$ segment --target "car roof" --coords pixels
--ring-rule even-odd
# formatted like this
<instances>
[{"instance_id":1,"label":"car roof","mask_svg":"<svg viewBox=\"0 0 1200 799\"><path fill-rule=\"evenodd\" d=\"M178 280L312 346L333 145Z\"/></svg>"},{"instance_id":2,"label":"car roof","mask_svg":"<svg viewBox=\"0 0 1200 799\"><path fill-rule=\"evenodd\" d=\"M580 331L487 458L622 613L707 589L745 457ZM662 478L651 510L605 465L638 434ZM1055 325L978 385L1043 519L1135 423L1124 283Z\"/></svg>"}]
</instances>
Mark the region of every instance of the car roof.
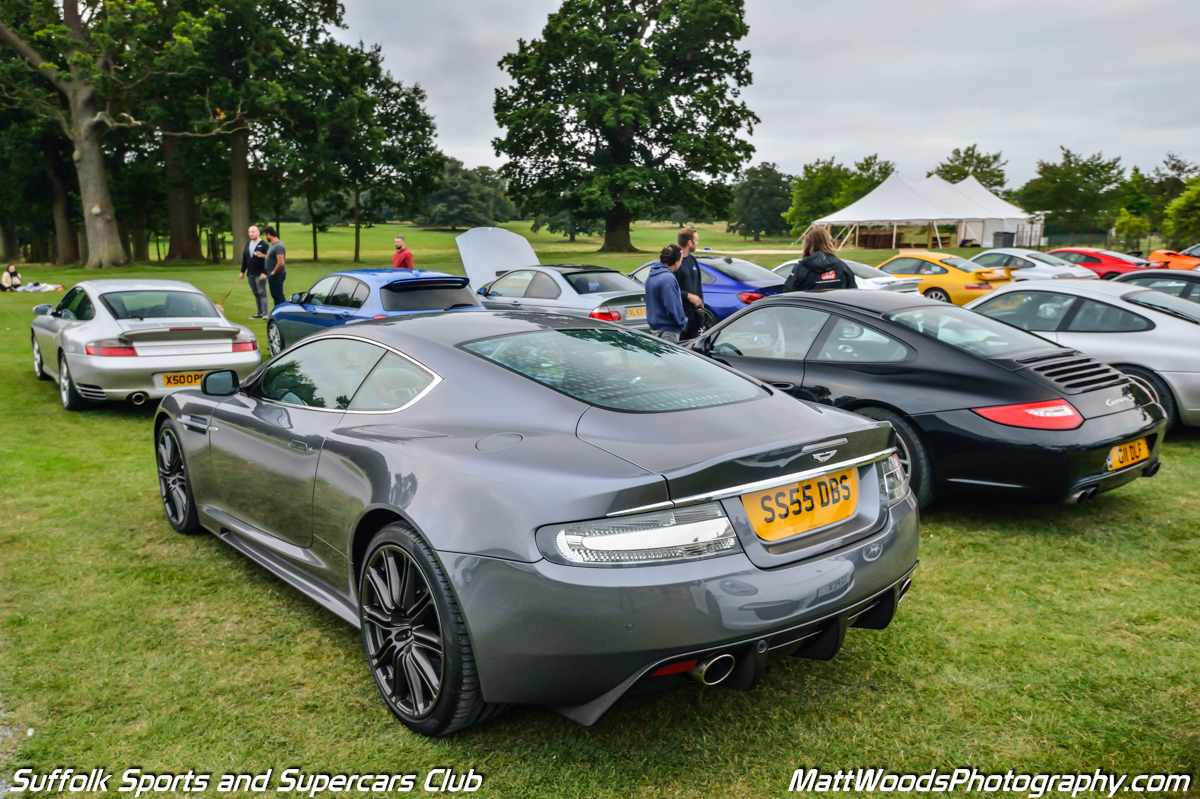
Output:
<instances>
[{"instance_id":1,"label":"car roof","mask_svg":"<svg viewBox=\"0 0 1200 799\"><path fill-rule=\"evenodd\" d=\"M902 251L888 260L890 261L902 257L910 257L935 262L944 260L948 258L962 258L954 253L936 253L928 251L910 252L904 252Z\"/></svg>"},{"instance_id":2,"label":"car roof","mask_svg":"<svg viewBox=\"0 0 1200 799\"><path fill-rule=\"evenodd\" d=\"M359 279L375 287L379 287L402 281L435 278L449 278L466 279L461 276L433 270L415 269L374 268L370 269L346 270L329 273L320 279L337 275L343 275Z\"/></svg>"},{"instance_id":3,"label":"car roof","mask_svg":"<svg viewBox=\"0 0 1200 799\"><path fill-rule=\"evenodd\" d=\"M1091 253L1099 253L1103 250L1097 248L1078 246L1068 246L1066 247L1059 247L1049 251L1051 254L1056 251L1069 251Z\"/></svg>"},{"instance_id":4,"label":"car roof","mask_svg":"<svg viewBox=\"0 0 1200 799\"><path fill-rule=\"evenodd\" d=\"M1001 285L991 292L993 296L998 293L1010 293L1015 290L1045 290L1057 293L1088 295L1107 298L1118 298L1133 291L1146 290L1146 287L1107 280L1069 280L1051 279L1024 281ZM1139 272L1134 274L1142 275L1146 272Z\"/></svg>"},{"instance_id":5,"label":"car roof","mask_svg":"<svg viewBox=\"0 0 1200 799\"><path fill-rule=\"evenodd\" d=\"M1174 269L1163 268L1159 269L1145 269L1126 273L1115 278L1113 282L1131 282L1135 279L1149 276L1152 277L1166 277L1181 278L1187 280L1200 281L1200 273L1193 270Z\"/></svg>"},{"instance_id":6,"label":"car roof","mask_svg":"<svg viewBox=\"0 0 1200 799\"><path fill-rule=\"evenodd\" d=\"M1023 256L1033 254L1045 254L1038 251L1026 248L1017 248L991 248L975 255L972 259L981 255L991 253L998 253Z\"/></svg>"},{"instance_id":7,"label":"car roof","mask_svg":"<svg viewBox=\"0 0 1200 799\"><path fill-rule=\"evenodd\" d=\"M616 330L615 326L589 318L539 312L481 310L473 313L462 314L437 312L413 314L359 322L353 326L353 334L402 348L406 339L417 338L451 347L477 339L548 330L579 329ZM329 333L345 332L343 328L336 328Z\"/></svg>"},{"instance_id":8,"label":"car roof","mask_svg":"<svg viewBox=\"0 0 1200 799\"><path fill-rule=\"evenodd\" d=\"M104 293L118 291L160 291L167 290L203 294L200 290L191 284L183 281L146 279L97 279L82 281L77 285L89 288L99 293Z\"/></svg>"},{"instance_id":9,"label":"car roof","mask_svg":"<svg viewBox=\"0 0 1200 799\"><path fill-rule=\"evenodd\" d=\"M784 304L800 300L831 304L876 315L880 315L907 308L946 304L916 294L885 291L866 291L855 289L837 289L824 291L792 292L776 295L759 300L752 304L756 307L765 305Z\"/></svg>"},{"instance_id":10,"label":"car roof","mask_svg":"<svg viewBox=\"0 0 1200 799\"><path fill-rule=\"evenodd\" d=\"M530 267L553 270L563 274L569 274L584 271L592 272L596 271L611 272L619 272L619 270L601 266L584 264L554 264L550 265L542 265L539 267Z\"/></svg>"}]
</instances>

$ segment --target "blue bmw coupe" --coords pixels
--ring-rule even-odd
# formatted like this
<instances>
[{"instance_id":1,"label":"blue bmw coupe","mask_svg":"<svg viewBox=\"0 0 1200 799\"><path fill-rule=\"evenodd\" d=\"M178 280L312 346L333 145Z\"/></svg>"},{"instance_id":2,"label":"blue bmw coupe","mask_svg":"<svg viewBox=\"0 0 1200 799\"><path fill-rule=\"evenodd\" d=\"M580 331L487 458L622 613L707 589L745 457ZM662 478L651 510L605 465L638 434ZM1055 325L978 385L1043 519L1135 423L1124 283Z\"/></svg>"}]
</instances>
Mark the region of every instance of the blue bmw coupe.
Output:
<instances>
[{"instance_id":1,"label":"blue bmw coupe","mask_svg":"<svg viewBox=\"0 0 1200 799\"><path fill-rule=\"evenodd\" d=\"M719 322L754 301L781 293L785 279L750 261L696 251L695 255L700 269L705 306L713 313ZM643 286L654 262L648 262L629 275Z\"/></svg>"}]
</instances>

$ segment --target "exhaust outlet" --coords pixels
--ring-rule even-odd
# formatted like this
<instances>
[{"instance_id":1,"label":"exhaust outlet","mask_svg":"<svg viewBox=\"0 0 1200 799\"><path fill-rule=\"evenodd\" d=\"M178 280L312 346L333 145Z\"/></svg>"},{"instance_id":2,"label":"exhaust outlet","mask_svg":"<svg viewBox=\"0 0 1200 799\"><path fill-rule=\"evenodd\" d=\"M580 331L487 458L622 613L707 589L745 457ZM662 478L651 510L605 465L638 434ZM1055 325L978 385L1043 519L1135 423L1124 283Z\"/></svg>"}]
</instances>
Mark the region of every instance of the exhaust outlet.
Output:
<instances>
[{"instance_id":1,"label":"exhaust outlet","mask_svg":"<svg viewBox=\"0 0 1200 799\"><path fill-rule=\"evenodd\" d=\"M698 661L696 667L688 674L705 686L711 686L718 685L731 675L736 664L735 658L726 652Z\"/></svg>"},{"instance_id":2,"label":"exhaust outlet","mask_svg":"<svg viewBox=\"0 0 1200 799\"><path fill-rule=\"evenodd\" d=\"M129 398L133 405L138 406L142 406L147 401L148 397L146 393L142 392L133 393Z\"/></svg>"}]
</instances>

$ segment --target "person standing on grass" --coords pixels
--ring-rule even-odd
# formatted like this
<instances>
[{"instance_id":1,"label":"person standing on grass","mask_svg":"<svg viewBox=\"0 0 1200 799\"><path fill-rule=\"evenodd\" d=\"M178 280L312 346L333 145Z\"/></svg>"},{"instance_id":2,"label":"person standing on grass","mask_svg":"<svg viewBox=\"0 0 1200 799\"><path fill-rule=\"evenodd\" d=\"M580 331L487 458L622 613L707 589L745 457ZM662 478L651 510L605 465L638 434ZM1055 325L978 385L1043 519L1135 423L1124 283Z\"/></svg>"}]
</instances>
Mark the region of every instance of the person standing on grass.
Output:
<instances>
[{"instance_id":1,"label":"person standing on grass","mask_svg":"<svg viewBox=\"0 0 1200 799\"><path fill-rule=\"evenodd\" d=\"M270 292L274 307L286 301L283 288L286 277L286 247L279 238L276 230L268 225L264 232L269 245L265 257L265 274L261 277L268 282Z\"/></svg>"},{"instance_id":2,"label":"person standing on grass","mask_svg":"<svg viewBox=\"0 0 1200 799\"><path fill-rule=\"evenodd\" d=\"M845 263L836 257L832 240L827 229L823 227L812 227L805 238L802 259L796 263L784 286L784 292L807 291L848 288L853 289L858 287L853 273Z\"/></svg>"},{"instance_id":3,"label":"person standing on grass","mask_svg":"<svg viewBox=\"0 0 1200 799\"><path fill-rule=\"evenodd\" d=\"M260 238L260 231L257 226L253 225L248 228L249 242L242 256L242 262L241 271L238 280L247 279L256 302L256 313L250 316L251 319L260 319L265 317L267 313L267 286L266 281L258 279L265 274L265 258L268 248L268 244Z\"/></svg>"},{"instance_id":4,"label":"person standing on grass","mask_svg":"<svg viewBox=\"0 0 1200 799\"><path fill-rule=\"evenodd\" d=\"M405 247L405 240L403 236L397 236L394 241L395 249L392 262L393 268L399 268L412 269L414 266L414 258L412 252Z\"/></svg>"},{"instance_id":5,"label":"person standing on grass","mask_svg":"<svg viewBox=\"0 0 1200 799\"><path fill-rule=\"evenodd\" d=\"M676 277L682 258L682 250L678 245L670 244L660 252L660 260L652 266L645 284L645 292L647 308L647 319L653 335L672 343L678 343L687 325L688 320L684 310L679 283Z\"/></svg>"},{"instance_id":6,"label":"person standing on grass","mask_svg":"<svg viewBox=\"0 0 1200 799\"><path fill-rule=\"evenodd\" d=\"M681 295L688 322L683 338L688 339L693 338L701 333L702 316L700 312L704 305L701 272L698 262L693 254L698 246L698 231L694 228L688 227L679 230L677 242L682 252L681 264L675 276L680 286Z\"/></svg>"}]
</instances>

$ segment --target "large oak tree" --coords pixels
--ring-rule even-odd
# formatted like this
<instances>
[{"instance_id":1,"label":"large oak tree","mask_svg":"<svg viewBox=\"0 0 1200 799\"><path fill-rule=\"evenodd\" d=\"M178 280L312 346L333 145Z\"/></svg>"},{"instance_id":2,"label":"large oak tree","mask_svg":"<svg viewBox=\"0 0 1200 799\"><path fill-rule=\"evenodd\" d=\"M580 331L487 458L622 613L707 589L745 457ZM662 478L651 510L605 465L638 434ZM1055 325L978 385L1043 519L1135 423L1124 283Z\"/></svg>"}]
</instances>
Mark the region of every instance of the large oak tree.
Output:
<instances>
[{"instance_id":1,"label":"large oak tree","mask_svg":"<svg viewBox=\"0 0 1200 799\"><path fill-rule=\"evenodd\" d=\"M721 210L731 194L720 182L736 174L754 152L743 136L759 120L740 98L741 89L750 84L749 53L737 45L748 32L742 0L567 0L550 16L540 39L518 41L518 50L499 61L515 85L497 90L493 111L505 135L493 141L496 152L510 159L504 168L510 192L528 214L555 214L563 196L578 197L582 214L595 213L605 218L604 251L631 252L630 222L670 201L699 216Z\"/></svg>"}]
</instances>

